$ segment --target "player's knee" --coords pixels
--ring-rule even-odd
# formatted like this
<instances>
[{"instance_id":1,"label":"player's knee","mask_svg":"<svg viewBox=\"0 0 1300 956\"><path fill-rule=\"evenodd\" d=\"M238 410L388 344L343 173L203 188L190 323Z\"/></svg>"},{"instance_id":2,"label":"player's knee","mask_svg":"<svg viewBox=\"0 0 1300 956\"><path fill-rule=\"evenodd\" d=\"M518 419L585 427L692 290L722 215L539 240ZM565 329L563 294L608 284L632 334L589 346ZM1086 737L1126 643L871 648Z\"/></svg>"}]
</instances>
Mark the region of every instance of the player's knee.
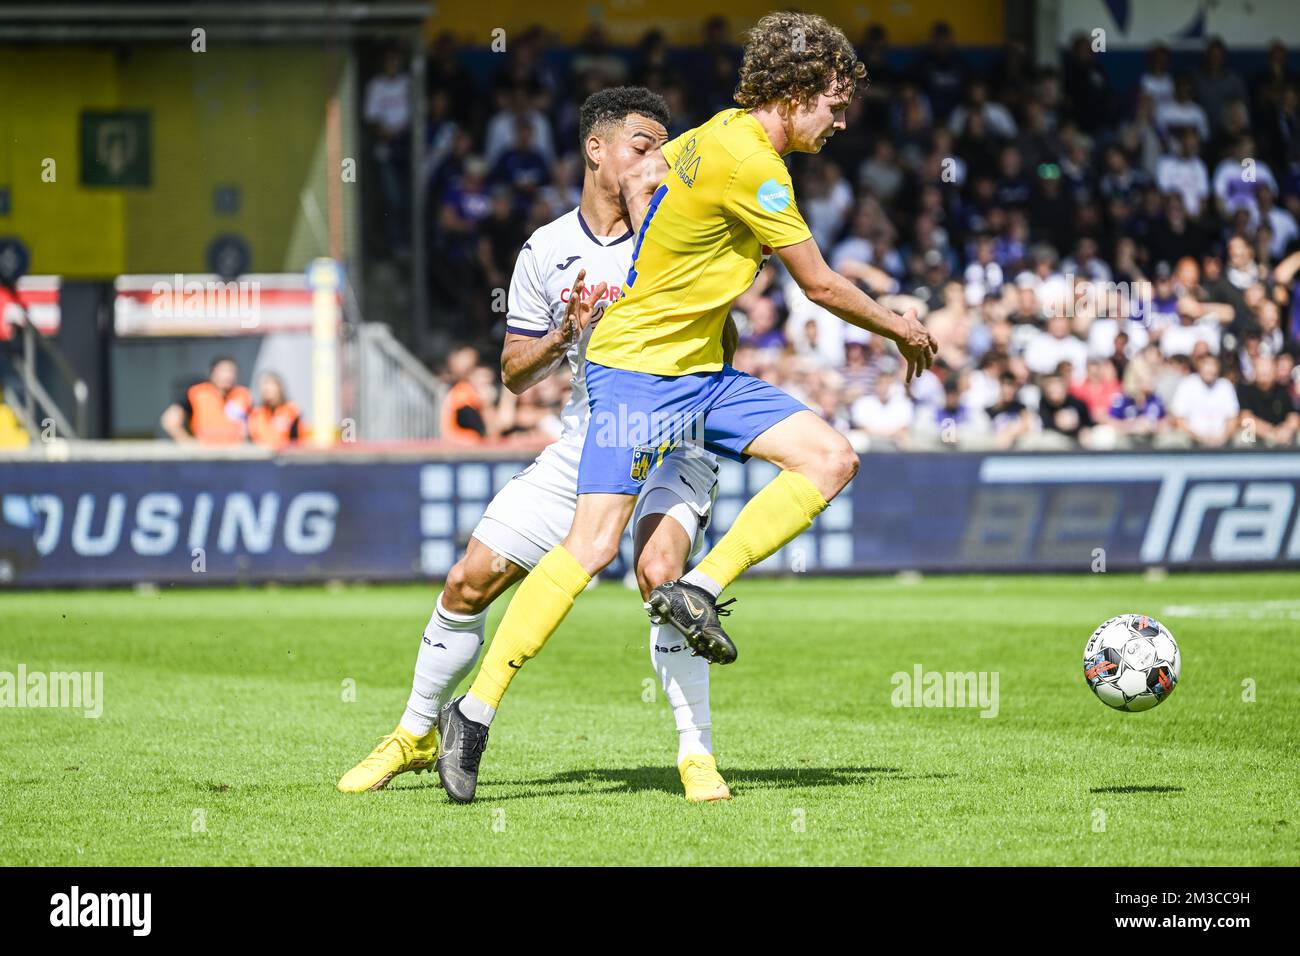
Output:
<instances>
[{"instance_id":1,"label":"player's knee","mask_svg":"<svg viewBox=\"0 0 1300 956\"><path fill-rule=\"evenodd\" d=\"M647 549L639 556L636 568L636 577L644 598L652 589L662 584L675 580L681 576L683 570L679 562L673 557L664 553Z\"/></svg>"},{"instance_id":2,"label":"player's knee","mask_svg":"<svg viewBox=\"0 0 1300 956\"><path fill-rule=\"evenodd\" d=\"M857 474L860 466L860 459L847 440L841 434L835 433L818 450L816 457L817 469L821 476L820 486L834 494L843 489Z\"/></svg>"},{"instance_id":3,"label":"player's knee","mask_svg":"<svg viewBox=\"0 0 1300 956\"><path fill-rule=\"evenodd\" d=\"M449 572L443 588L442 603L444 609L452 613L472 615L481 612L487 605L487 590L483 583L475 581L470 573L463 558Z\"/></svg>"},{"instance_id":4,"label":"player's knee","mask_svg":"<svg viewBox=\"0 0 1300 956\"><path fill-rule=\"evenodd\" d=\"M859 473L861 460L857 453L848 442L844 441L837 455L837 467L842 478L842 486L847 484Z\"/></svg>"},{"instance_id":5,"label":"player's knee","mask_svg":"<svg viewBox=\"0 0 1300 956\"><path fill-rule=\"evenodd\" d=\"M575 538L571 537L565 540L564 547L573 556L589 575L594 576L612 563L618 555L620 540L609 536L602 535L589 539Z\"/></svg>"}]
</instances>

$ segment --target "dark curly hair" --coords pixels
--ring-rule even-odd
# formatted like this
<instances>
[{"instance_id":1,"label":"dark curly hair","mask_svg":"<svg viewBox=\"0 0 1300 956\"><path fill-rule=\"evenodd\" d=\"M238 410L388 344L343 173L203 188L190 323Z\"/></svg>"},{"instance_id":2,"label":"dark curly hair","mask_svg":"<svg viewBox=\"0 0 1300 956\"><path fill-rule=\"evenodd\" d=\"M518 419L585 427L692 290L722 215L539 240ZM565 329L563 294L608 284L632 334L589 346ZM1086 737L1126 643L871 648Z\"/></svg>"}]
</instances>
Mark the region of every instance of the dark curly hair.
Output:
<instances>
[{"instance_id":1,"label":"dark curly hair","mask_svg":"<svg viewBox=\"0 0 1300 956\"><path fill-rule=\"evenodd\" d=\"M670 114L667 104L661 96L643 87L613 87L590 95L581 106L579 122L579 145L583 144L592 131L613 124L621 124L629 114L638 114L657 121L667 127L670 120Z\"/></svg>"},{"instance_id":2,"label":"dark curly hair","mask_svg":"<svg viewBox=\"0 0 1300 956\"><path fill-rule=\"evenodd\" d=\"M865 66L858 60L853 46L842 31L818 15L784 11L767 14L749 32L734 98L737 104L747 109L791 99L801 103L811 102L828 89L836 94L853 92L858 80L866 76Z\"/></svg>"}]
</instances>

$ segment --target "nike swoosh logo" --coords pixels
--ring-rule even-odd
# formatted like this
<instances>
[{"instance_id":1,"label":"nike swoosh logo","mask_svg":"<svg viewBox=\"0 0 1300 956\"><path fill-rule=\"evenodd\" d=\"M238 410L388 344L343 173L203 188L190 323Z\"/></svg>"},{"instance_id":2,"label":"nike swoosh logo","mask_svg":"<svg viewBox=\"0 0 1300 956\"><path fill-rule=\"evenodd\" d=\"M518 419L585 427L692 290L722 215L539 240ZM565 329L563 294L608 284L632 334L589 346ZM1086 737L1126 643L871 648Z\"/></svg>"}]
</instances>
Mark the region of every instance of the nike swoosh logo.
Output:
<instances>
[{"instance_id":1,"label":"nike swoosh logo","mask_svg":"<svg viewBox=\"0 0 1300 956\"><path fill-rule=\"evenodd\" d=\"M679 475L680 480L690 488L693 492L695 491L694 486L690 484L684 476Z\"/></svg>"},{"instance_id":2,"label":"nike swoosh logo","mask_svg":"<svg viewBox=\"0 0 1300 956\"><path fill-rule=\"evenodd\" d=\"M559 271L564 271L576 261L582 257L576 255L574 256L570 256L567 260L562 263L557 263L555 267Z\"/></svg>"},{"instance_id":3,"label":"nike swoosh logo","mask_svg":"<svg viewBox=\"0 0 1300 956\"><path fill-rule=\"evenodd\" d=\"M684 601L693 618L697 620L702 617L704 613L703 609L697 607L688 595L684 595Z\"/></svg>"},{"instance_id":4,"label":"nike swoosh logo","mask_svg":"<svg viewBox=\"0 0 1300 956\"><path fill-rule=\"evenodd\" d=\"M517 664L512 660L508 660L508 666L515 669L519 669L522 667L522 663Z\"/></svg>"}]
</instances>

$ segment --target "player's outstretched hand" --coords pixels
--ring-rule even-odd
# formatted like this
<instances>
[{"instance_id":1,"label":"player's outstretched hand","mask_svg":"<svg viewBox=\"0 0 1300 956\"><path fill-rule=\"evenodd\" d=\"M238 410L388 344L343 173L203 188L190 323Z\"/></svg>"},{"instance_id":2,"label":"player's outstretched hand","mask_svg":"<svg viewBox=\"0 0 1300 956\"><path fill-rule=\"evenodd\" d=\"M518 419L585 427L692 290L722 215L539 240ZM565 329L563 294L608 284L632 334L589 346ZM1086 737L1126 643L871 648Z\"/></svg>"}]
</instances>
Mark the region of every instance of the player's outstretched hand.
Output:
<instances>
[{"instance_id":1,"label":"player's outstretched hand","mask_svg":"<svg viewBox=\"0 0 1300 956\"><path fill-rule=\"evenodd\" d=\"M559 326L561 338L566 347L576 342L593 319L596 303L602 302L608 288L607 283L602 282L593 289L590 295L586 294L585 277L585 269L580 269L571 288L565 314Z\"/></svg>"},{"instance_id":2,"label":"player's outstretched hand","mask_svg":"<svg viewBox=\"0 0 1300 956\"><path fill-rule=\"evenodd\" d=\"M915 309L909 309L902 315L906 327L902 338L897 342L900 352L907 363L906 382L910 383L914 377L932 366L937 352L937 341L919 320Z\"/></svg>"}]
</instances>

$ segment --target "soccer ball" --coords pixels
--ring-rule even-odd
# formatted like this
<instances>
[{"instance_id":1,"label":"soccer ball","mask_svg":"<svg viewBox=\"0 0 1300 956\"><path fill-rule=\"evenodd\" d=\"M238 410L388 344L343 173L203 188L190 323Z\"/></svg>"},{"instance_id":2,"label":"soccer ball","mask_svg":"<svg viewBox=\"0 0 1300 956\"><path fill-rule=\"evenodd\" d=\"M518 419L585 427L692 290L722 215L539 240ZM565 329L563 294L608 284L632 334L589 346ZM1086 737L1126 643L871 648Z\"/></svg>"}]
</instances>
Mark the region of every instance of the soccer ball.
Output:
<instances>
[{"instance_id":1,"label":"soccer ball","mask_svg":"<svg viewBox=\"0 0 1300 956\"><path fill-rule=\"evenodd\" d=\"M1084 648L1083 663L1084 676L1092 690L1102 702L1115 709L1136 712L1154 708L1171 694L1177 685L1180 671L1180 652L1174 637L1163 624L1145 615L1125 614L1107 620L1094 631Z\"/></svg>"}]
</instances>

